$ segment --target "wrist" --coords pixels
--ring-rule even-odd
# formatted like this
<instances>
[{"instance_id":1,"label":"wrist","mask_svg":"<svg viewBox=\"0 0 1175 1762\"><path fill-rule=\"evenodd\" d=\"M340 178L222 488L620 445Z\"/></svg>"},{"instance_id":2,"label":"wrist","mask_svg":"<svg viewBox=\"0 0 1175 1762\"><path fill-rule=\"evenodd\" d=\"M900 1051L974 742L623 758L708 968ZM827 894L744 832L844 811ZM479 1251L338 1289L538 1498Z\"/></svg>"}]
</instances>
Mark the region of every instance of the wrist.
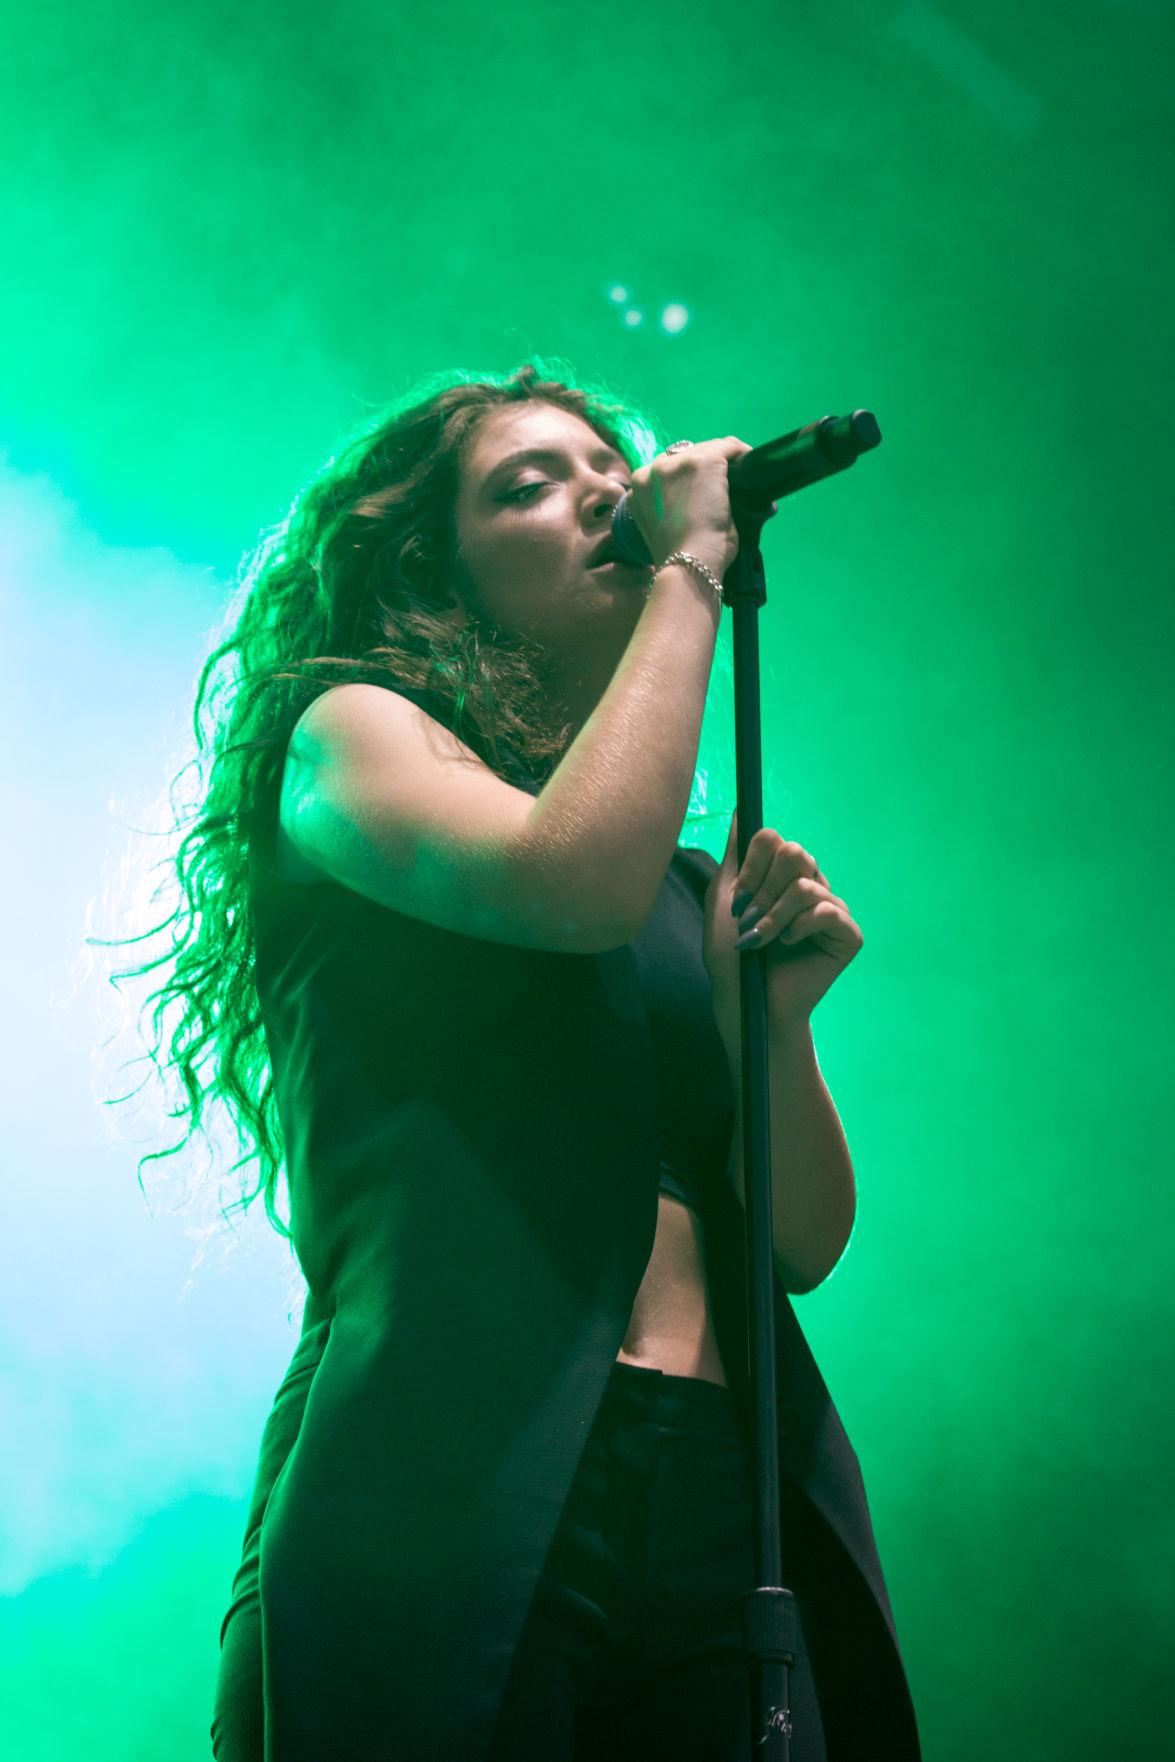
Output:
<instances>
[{"instance_id":1,"label":"wrist","mask_svg":"<svg viewBox=\"0 0 1175 1762\"><path fill-rule=\"evenodd\" d=\"M708 601L719 608L723 605L722 592L723 560L710 549L696 547L687 542L670 553L654 569L654 579L663 572L675 570L689 577L695 591L701 590Z\"/></svg>"},{"instance_id":2,"label":"wrist","mask_svg":"<svg viewBox=\"0 0 1175 1762\"><path fill-rule=\"evenodd\" d=\"M788 1009L772 1008L768 992L768 1022L773 1045L784 1047L799 1047L806 1048L812 1044L812 1034L810 1013Z\"/></svg>"},{"instance_id":3,"label":"wrist","mask_svg":"<svg viewBox=\"0 0 1175 1762\"><path fill-rule=\"evenodd\" d=\"M732 1058L741 1050L741 991L738 968L724 965L716 971L710 970L712 1009L722 1040ZM768 972L765 990L766 1020L773 1044L786 1045L794 1043L803 1046L812 1039L811 1011L774 1000Z\"/></svg>"}]
</instances>

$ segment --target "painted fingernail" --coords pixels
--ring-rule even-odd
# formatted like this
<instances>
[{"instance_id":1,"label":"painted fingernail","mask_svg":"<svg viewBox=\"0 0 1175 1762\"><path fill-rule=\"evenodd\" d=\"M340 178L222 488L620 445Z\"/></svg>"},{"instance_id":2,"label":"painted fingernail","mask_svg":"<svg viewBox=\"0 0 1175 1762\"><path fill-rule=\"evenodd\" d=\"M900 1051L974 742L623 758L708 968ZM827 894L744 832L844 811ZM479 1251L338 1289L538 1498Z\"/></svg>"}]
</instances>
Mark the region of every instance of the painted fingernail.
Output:
<instances>
[{"instance_id":1,"label":"painted fingernail","mask_svg":"<svg viewBox=\"0 0 1175 1762\"><path fill-rule=\"evenodd\" d=\"M745 930L757 923L766 915L764 909L757 907L750 907L742 916L739 923L740 930Z\"/></svg>"},{"instance_id":2,"label":"painted fingernail","mask_svg":"<svg viewBox=\"0 0 1175 1762\"><path fill-rule=\"evenodd\" d=\"M761 939L761 931L757 928L752 928L739 936L734 945L736 950L740 950L758 945Z\"/></svg>"},{"instance_id":3,"label":"painted fingernail","mask_svg":"<svg viewBox=\"0 0 1175 1762\"><path fill-rule=\"evenodd\" d=\"M731 909L732 917L739 918L752 898L752 892L744 891L736 895L732 902Z\"/></svg>"}]
</instances>

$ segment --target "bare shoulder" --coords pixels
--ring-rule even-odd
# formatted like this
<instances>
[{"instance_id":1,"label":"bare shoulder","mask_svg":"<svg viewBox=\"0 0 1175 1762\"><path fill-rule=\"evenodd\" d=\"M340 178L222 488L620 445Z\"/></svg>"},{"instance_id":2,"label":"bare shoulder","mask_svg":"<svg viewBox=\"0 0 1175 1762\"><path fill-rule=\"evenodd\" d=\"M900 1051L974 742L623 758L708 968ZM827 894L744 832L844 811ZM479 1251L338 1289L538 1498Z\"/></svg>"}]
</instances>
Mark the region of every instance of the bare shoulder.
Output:
<instances>
[{"instance_id":1,"label":"bare shoulder","mask_svg":"<svg viewBox=\"0 0 1175 1762\"><path fill-rule=\"evenodd\" d=\"M293 831L300 810L305 815L308 793L314 788L314 772L366 734L378 739L380 730L407 724L413 712L444 736L447 731L409 699L393 691L363 682L347 682L332 686L312 700L296 722L287 746L282 775L275 852L276 869L283 880L298 884L315 884L331 878L326 870L308 857Z\"/></svg>"},{"instance_id":2,"label":"bare shoulder","mask_svg":"<svg viewBox=\"0 0 1175 1762\"><path fill-rule=\"evenodd\" d=\"M349 740L384 739L397 730L403 737L434 738L438 751L460 749L465 745L445 726L403 692L366 682L345 682L327 688L310 703L298 719L290 738L290 749L305 758L315 758Z\"/></svg>"}]
</instances>

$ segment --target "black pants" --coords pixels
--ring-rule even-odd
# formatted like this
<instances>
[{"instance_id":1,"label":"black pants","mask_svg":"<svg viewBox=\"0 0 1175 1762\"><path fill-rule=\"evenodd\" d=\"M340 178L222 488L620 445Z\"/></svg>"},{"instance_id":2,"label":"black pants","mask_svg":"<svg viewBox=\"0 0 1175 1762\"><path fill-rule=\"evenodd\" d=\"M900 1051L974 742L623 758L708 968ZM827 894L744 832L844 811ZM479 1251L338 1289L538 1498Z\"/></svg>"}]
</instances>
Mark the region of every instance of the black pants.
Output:
<instances>
[{"instance_id":1,"label":"black pants","mask_svg":"<svg viewBox=\"0 0 1175 1762\"><path fill-rule=\"evenodd\" d=\"M750 1677L741 1646L741 1595L753 1586L750 1446L731 1392L716 1383L617 1362L612 1372L513 1658L489 1762L752 1762ZM806 1651L802 1646L789 1676L793 1762L826 1762L820 1715Z\"/></svg>"},{"instance_id":2,"label":"black pants","mask_svg":"<svg viewBox=\"0 0 1175 1762\"><path fill-rule=\"evenodd\" d=\"M488 1762L752 1762L749 1675L741 1649L741 1595L753 1585L750 1449L732 1393L715 1383L621 1363L614 1365L520 1637L505 1692ZM247 1545L225 1629L212 1725L213 1755L221 1762L261 1762L264 1752L261 1620L255 1534ZM275 1473L297 1436L306 1379L312 1376L323 1344L309 1339L298 1349L266 1430L262 1466ZM826 1762L819 1710L805 1649L790 1674L793 1762Z\"/></svg>"}]
</instances>

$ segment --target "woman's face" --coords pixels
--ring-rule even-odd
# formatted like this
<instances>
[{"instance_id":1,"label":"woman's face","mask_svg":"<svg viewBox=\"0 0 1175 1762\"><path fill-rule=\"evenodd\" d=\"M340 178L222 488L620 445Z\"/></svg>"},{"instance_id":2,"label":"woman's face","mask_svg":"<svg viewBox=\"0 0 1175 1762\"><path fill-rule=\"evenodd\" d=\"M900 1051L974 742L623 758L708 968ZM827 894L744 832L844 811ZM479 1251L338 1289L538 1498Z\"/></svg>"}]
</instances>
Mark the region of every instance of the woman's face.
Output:
<instances>
[{"instance_id":1,"label":"woman's face","mask_svg":"<svg viewBox=\"0 0 1175 1762\"><path fill-rule=\"evenodd\" d=\"M620 567L591 571L588 560L611 531L611 511L631 482L630 466L584 420L553 405L536 402L495 408L481 420L462 461L456 511L457 565L453 588L460 602L487 622L540 643L550 652L556 672L603 689L632 633L648 594L652 569ZM518 460L513 454L540 448L546 457Z\"/></svg>"}]
</instances>

